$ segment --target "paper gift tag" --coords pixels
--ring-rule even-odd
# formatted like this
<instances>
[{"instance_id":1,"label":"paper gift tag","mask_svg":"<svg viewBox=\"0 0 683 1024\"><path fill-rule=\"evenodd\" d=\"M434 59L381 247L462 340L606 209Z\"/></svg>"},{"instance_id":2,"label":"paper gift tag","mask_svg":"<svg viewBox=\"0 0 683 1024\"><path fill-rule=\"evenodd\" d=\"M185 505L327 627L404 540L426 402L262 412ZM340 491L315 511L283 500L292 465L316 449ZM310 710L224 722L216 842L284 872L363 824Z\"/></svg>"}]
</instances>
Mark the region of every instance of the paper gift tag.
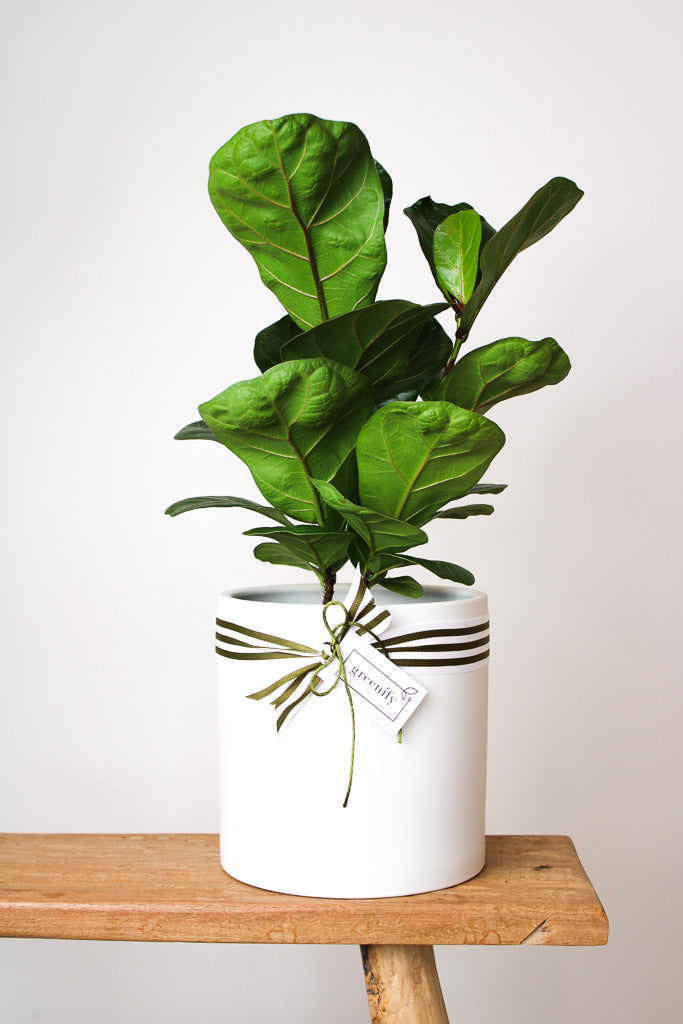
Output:
<instances>
[{"instance_id":1,"label":"paper gift tag","mask_svg":"<svg viewBox=\"0 0 683 1024\"><path fill-rule=\"evenodd\" d=\"M370 718L391 735L397 735L428 693L427 689L383 655L365 636L352 632L343 639L340 646L348 684L354 695L360 699L354 700L354 707Z\"/></svg>"}]
</instances>

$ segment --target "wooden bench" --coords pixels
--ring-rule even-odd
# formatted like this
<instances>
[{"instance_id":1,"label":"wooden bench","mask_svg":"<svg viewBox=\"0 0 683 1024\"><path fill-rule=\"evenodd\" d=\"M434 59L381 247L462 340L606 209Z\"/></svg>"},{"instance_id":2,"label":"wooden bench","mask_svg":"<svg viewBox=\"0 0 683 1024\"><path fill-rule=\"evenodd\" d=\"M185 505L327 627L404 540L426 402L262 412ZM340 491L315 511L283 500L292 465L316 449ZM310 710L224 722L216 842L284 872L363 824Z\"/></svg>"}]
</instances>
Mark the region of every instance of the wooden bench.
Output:
<instances>
[{"instance_id":1,"label":"wooden bench","mask_svg":"<svg viewBox=\"0 0 683 1024\"><path fill-rule=\"evenodd\" d=\"M226 876L219 864L217 836L194 834L108 835L0 834L0 935L8 937L203 942L360 944L372 1024L449 1024L432 951L435 944L603 945L608 939L608 920L567 836L488 836L486 868L475 878L451 889L403 898L348 900L295 897L257 889Z\"/></svg>"}]
</instances>

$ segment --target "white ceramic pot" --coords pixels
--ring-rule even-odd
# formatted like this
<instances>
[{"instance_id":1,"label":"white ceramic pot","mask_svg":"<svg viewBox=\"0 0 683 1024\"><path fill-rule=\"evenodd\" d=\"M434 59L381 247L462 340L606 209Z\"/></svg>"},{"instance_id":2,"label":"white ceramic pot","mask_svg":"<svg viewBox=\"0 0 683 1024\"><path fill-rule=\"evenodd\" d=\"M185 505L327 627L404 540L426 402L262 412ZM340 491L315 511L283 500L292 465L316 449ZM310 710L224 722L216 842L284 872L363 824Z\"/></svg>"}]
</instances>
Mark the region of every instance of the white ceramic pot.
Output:
<instances>
[{"instance_id":1,"label":"white ceramic pot","mask_svg":"<svg viewBox=\"0 0 683 1024\"><path fill-rule=\"evenodd\" d=\"M477 874L484 866L484 833L488 659L487 599L483 593L460 587L426 587L424 597L416 601L373 588L374 602L392 612L390 634L410 632L427 623L461 629L462 662L454 667L405 668L429 693L405 726L400 743L363 714L356 697L355 758L352 789L347 807L342 806L349 776L351 723L347 694L341 683L326 697L309 696L278 734L271 699L251 700L246 697L296 668L297 660L233 660L221 654L225 622L278 636L321 650L329 636L323 626L320 587L303 585L234 590L220 595L218 610L218 639L221 865L231 876L255 886L286 893L321 897L358 898L399 896L451 887ZM481 642L472 659L472 623L476 623L475 640Z\"/></svg>"}]
</instances>

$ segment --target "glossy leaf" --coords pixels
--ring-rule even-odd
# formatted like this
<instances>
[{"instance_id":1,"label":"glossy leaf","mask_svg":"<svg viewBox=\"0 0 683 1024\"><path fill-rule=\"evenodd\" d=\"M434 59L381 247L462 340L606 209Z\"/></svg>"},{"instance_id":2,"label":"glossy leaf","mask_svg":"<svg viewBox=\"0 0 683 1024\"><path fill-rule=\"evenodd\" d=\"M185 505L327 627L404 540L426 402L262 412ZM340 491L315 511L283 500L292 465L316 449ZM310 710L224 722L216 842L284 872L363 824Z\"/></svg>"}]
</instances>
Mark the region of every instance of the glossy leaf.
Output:
<instances>
[{"instance_id":1,"label":"glossy leaf","mask_svg":"<svg viewBox=\"0 0 683 1024\"><path fill-rule=\"evenodd\" d=\"M276 508L261 505L248 499L230 496L204 496L184 499L174 503L166 509L165 515L175 516L191 510L206 508L239 508L256 512L283 525L291 525L286 516Z\"/></svg>"},{"instance_id":2,"label":"glossy leaf","mask_svg":"<svg viewBox=\"0 0 683 1024\"><path fill-rule=\"evenodd\" d=\"M504 399L533 392L545 386L557 384L566 377L570 369L569 359L554 339L548 338L535 342L516 337L499 340L470 352L459 360L439 388L437 397L466 409L485 412Z\"/></svg>"},{"instance_id":3,"label":"glossy leaf","mask_svg":"<svg viewBox=\"0 0 683 1024\"><path fill-rule=\"evenodd\" d=\"M220 441L246 463L260 491L271 504L297 519L322 524L323 514L318 493L311 481L311 477L329 481L334 477L353 448L359 431L372 409L372 390L364 378L349 368L328 360L315 359L286 362L269 369L261 377L235 384L199 408L200 414Z\"/></svg>"},{"instance_id":4,"label":"glossy leaf","mask_svg":"<svg viewBox=\"0 0 683 1024\"><path fill-rule=\"evenodd\" d=\"M424 589L419 582L408 576L401 576L397 577L385 577L376 582L387 590L416 599L421 598L424 594Z\"/></svg>"},{"instance_id":5,"label":"glossy leaf","mask_svg":"<svg viewBox=\"0 0 683 1024\"><path fill-rule=\"evenodd\" d=\"M205 439L217 441L215 436L204 422L201 420L189 424L181 429L174 435L174 439L182 440L185 439Z\"/></svg>"},{"instance_id":6,"label":"glossy leaf","mask_svg":"<svg viewBox=\"0 0 683 1024\"><path fill-rule=\"evenodd\" d=\"M466 495L475 494L498 494L505 490L508 486L507 484L499 484L482 482L470 488L466 493Z\"/></svg>"},{"instance_id":7,"label":"glossy leaf","mask_svg":"<svg viewBox=\"0 0 683 1024\"><path fill-rule=\"evenodd\" d=\"M358 497L358 473L355 448L349 455L333 478L331 482L333 486L350 500L356 501Z\"/></svg>"},{"instance_id":8,"label":"glossy leaf","mask_svg":"<svg viewBox=\"0 0 683 1024\"><path fill-rule=\"evenodd\" d=\"M210 164L209 193L213 205L228 230L254 256L262 281L274 292L292 318L305 329L340 314L373 302L386 262L383 223L386 199L366 138L354 124L322 120L310 114L297 114L256 123L241 130L215 154Z\"/></svg>"},{"instance_id":9,"label":"glossy leaf","mask_svg":"<svg viewBox=\"0 0 683 1024\"><path fill-rule=\"evenodd\" d=\"M446 218L435 230L433 254L437 281L441 289L447 297L453 297L460 306L465 306L474 289L478 270L478 258L481 239L481 220L474 210L463 210Z\"/></svg>"},{"instance_id":10,"label":"glossy leaf","mask_svg":"<svg viewBox=\"0 0 683 1024\"><path fill-rule=\"evenodd\" d=\"M447 561L426 559L410 555L402 557L401 561L406 565L413 564L421 566L440 578L470 586L475 582L475 578L471 572L465 568L456 564Z\"/></svg>"},{"instance_id":11,"label":"glossy leaf","mask_svg":"<svg viewBox=\"0 0 683 1024\"><path fill-rule=\"evenodd\" d=\"M375 166L377 170L382 190L384 203L383 220L383 228L386 234L389 218L391 201L393 196L393 183L389 174L383 166L377 161L375 161Z\"/></svg>"},{"instance_id":12,"label":"glossy leaf","mask_svg":"<svg viewBox=\"0 0 683 1024\"><path fill-rule=\"evenodd\" d=\"M474 209L467 203L460 203L452 206L444 203L435 202L431 197L427 195L403 211L411 221L416 231L421 249L427 260L435 280L439 284L434 261L434 237L437 227L449 217L462 211L468 211ZM480 215L481 235L481 246L483 247L495 233L495 229Z\"/></svg>"},{"instance_id":13,"label":"glossy leaf","mask_svg":"<svg viewBox=\"0 0 683 1024\"><path fill-rule=\"evenodd\" d=\"M436 514L436 518L456 519L461 520L473 516L490 515L495 511L494 506L487 504L475 504L471 505L457 506L441 510Z\"/></svg>"},{"instance_id":14,"label":"glossy leaf","mask_svg":"<svg viewBox=\"0 0 683 1024\"><path fill-rule=\"evenodd\" d=\"M380 402L393 397L397 397L412 401L416 399L425 385L432 380L441 378L443 369L451 354L452 348L452 341L436 319L431 319L424 325L409 355L405 368L396 379L375 389L375 400Z\"/></svg>"},{"instance_id":15,"label":"glossy leaf","mask_svg":"<svg viewBox=\"0 0 683 1024\"><path fill-rule=\"evenodd\" d=\"M443 381L443 365L440 372L432 376L422 388L420 394L425 401L430 401L439 400L441 385ZM449 353L449 359L452 354L452 345Z\"/></svg>"},{"instance_id":16,"label":"glossy leaf","mask_svg":"<svg viewBox=\"0 0 683 1024\"><path fill-rule=\"evenodd\" d=\"M441 507L465 494L480 478L505 441L499 427L478 414L441 402L425 402L415 404L389 403L377 411L361 430L357 445L360 498L363 505L389 516L414 522L417 526L427 522Z\"/></svg>"},{"instance_id":17,"label":"glossy leaf","mask_svg":"<svg viewBox=\"0 0 683 1024\"><path fill-rule=\"evenodd\" d=\"M481 278L463 314L460 324L461 335L466 338L476 318L484 303L497 281L516 256L549 233L576 205L584 193L573 182L560 176L552 179L534 194L521 210L483 245L480 258Z\"/></svg>"},{"instance_id":18,"label":"glossy leaf","mask_svg":"<svg viewBox=\"0 0 683 1024\"><path fill-rule=\"evenodd\" d=\"M361 373L374 387L376 401L396 387L396 382L402 380L414 351L420 340L426 324L433 320L435 314L447 308L445 302L422 306L402 300L385 300L338 317L299 335L285 344L282 350L282 359L323 357L337 361ZM434 349L438 349L438 359L442 358L439 343L432 342Z\"/></svg>"},{"instance_id":19,"label":"glossy leaf","mask_svg":"<svg viewBox=\"0 0 683 1024\"><path fill-rule=\"evenodd\" d=\"M260 371L263 372L282 361L282 348L290 339L301 333L301 329L292 319L287 315L260 331L255 338L254 347L254 359Z\"/></svg>"},{"instance_id":20,"label":"glossy leaf","mask_svg":"<svg viewBox=\"0 0 683 1024\"><path fill-rule=\"evenodd\" d=\"M286 548L282 544L275 542L266 542L257 545L253 551L254 556L259 560L271 564L289 566L314 572L320 581L323 582L323 576L316 568L303 559L297 558Z\"/></svg>"},{"instance_id":21,"label":"glossy leaf","mask_svg":"<svg viewBox=\"0 0 683 1024\"><path fill-rule=\"evenodd\" d=\"M318 568L324 576L328 571L336 571L346 560L351 538L351 534L338 531L327 531L315 526L291 526L287 527L270 527L256 528L245 531L244 535L264 537L283 546L291 555Z\"/></svg>"},{"instance_id":22,"label":"glossy leaf","mask_svg":"<svg viewBox=\"0 0 683 1024\"><path fill-rule=\"evenodd\" d=\"M347 499L331 484L320 481L314 482L325 504L337 511L348 524L351 530L361 538L367 549L367 562L363 567L373 573L379 570L378 555L383 552L393 552L404 551L427 542L428 538L424 531L405 522L385 516L381 513L357 505Z\"/></svg>"},{"instance_id":23,"label":"glossy leaf","mask_svg":"<svg viewBox=\"0 0 683 1024\"><path fill-rule=\"evenodd\" d=\"M377 403L378 407L379 407L392 401L411 402L415 402L420 396L419 389L414 388L408 391L402 391L395 395L390 395Z\"/></svg>"}]
</instances>

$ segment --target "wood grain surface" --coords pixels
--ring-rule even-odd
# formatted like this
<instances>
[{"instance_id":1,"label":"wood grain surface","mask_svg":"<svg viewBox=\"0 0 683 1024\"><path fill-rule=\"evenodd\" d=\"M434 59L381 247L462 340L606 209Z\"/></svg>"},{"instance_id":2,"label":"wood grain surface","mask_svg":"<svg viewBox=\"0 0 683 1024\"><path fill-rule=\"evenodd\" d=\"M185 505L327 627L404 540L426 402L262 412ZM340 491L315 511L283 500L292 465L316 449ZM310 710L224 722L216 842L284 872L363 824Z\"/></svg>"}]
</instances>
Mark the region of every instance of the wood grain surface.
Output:
<instances>
[{"instance_id":1,"label":"wood grain surface","mask_svg":"<svg viewBox=\"0 0 683 1024\"><path fill-rule=\"evenodd\" d=\"M561 836L488 836L486 867L476 878L450 889L408 897L361 900L320 899L277 894L240 883L224 873L218 861L218 836L195 834L108 835L4 834L0 836L0 936L26 937L210 942L414 945L461 944L600 945L607 941L608 925L604 911L578 859L570 838Z\"/></svg>"}]
</instances>

